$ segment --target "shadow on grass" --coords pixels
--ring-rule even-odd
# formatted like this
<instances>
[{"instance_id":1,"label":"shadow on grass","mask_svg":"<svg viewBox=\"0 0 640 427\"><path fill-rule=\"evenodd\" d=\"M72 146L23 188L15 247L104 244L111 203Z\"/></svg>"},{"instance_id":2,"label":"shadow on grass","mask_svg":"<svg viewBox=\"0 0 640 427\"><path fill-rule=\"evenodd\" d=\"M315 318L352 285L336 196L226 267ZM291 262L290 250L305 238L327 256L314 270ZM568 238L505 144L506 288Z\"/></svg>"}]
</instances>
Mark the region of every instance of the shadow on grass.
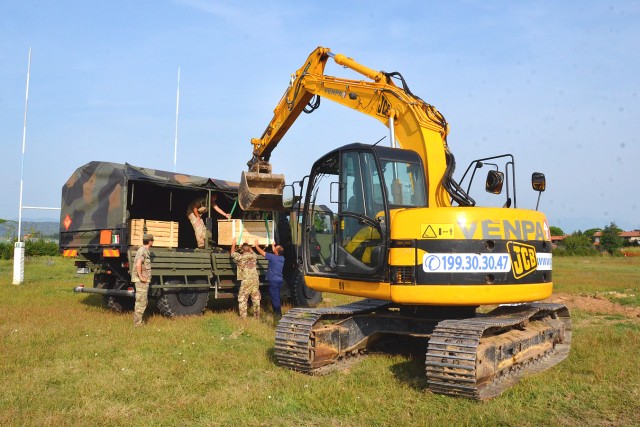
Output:
<instances>
[{"instance_id":1,"label":"shadow on grass","mask_svg":"<svg viewBox=\"0 0 640 427\"><path fill-rule=\"evenodd\" d=\"M419 391L425 391L428 387L425 372L424 361L412 356L406 360L391 366L390 371L398 381L407 384L412 388Z\"/></svg>"},{"instance_id":2,"label":"shadow on grass","mask_svg":"<svg viewBox=\"0 0 640 427\"><path fill-rule=\"evenodd\" d=\"M227 311L234 310L236 306L236 298L224 298L214 299L211 293L209 301L206 308L212 312L217 313Z\"/></svg>"},{"instance_id":3,"label":"shadow on grass","mask_svg":"<svg viewBox=\"0 0 640 427\"><path fill-rule=\"evenodd\" d=\"M86 306L95 307L99 307L104 308L104 300L102 295L92 294L85 294L85 296L81 298L80 303Z\"/></svg>"},{"instance_id":4,"label":"shadow on grass","mask_svg":"<svg viewBox=\"0 0 640 427\"><path fill-rule=\"evenodd\" d=\"M428 389L428 385L425 370L425 362L426 340L422 339L401 339L397 340L391 340L379 343L371 349L373 351L366 357L374 357L378 354L397 355L404 357L403 361L393 364L388 368L397 381L406 384L413 389L419 391L423 391ZM265 350L265 357L275 366L279 366L275 353L275 348L271 346Z\"/></svg>"},{"instance_id":5,"label":"shadow on grass","mask_svg":"<svg viewBox=\"0 0 640 427\"><path fill-rule=\"evenodd\" d=\"M81 297L80 303L84 305L89 307L93 307L102 308L106 312L111 313L115 315L122 314L133 314L133 308L134 300L132 299L131 309L124 308L126 309L123 312L119 313L112 310L107 307L105 303L105 298L103 295L93 294L85 294L84 297ZM149 298L148 305L146 311L147 314L160 314L155 299Z\"/></svg>"},{"instance_id":6,"label":"shadow on grass","mask_svg":"<svg viewBox=\"0 0 640 427\"><path fill-rule=\"evenodd\" d=\"M427 389L427 383L425 371L425 356L428 340L423 338L416 338L396 336L387 340L382 341L375 347L375 351L386 354L403 356L406 359L389 367L390 371L398 381L407 384L412 388L421 391Z\"/></svg>"},{"instance_id":7,"label":"shadow on grass","mask_svg":"<svg viewBox=\"0 0 640 427\"><path fill-rule=\"evenodd\" d=\"M277 362L277 359L275 355L275 349L274 347L270 347L266 350L265 354L270 363L271 363L275 366L279 366Z\"/></svg>"},{"instance_id":8,"label":"shadow on grass","mask_svg":"<svg viewBox=\"0 0 640 427\"><path fill-rule=\"evenodd\" d=\"M122 314L126 314L131 315L133 312L133 306L134 300L132 299L131 309L127 309L121 313L116 312L111 310L106 306L103 295L91 294L85 294L79 297L80 303L88 307L95 307L104 309L107 312L115 315ZM226 298L214 299L211 295L205 310L210 310L214 313L221 313L230 311L235 309L237 304L235 298ZM157 306L157 298L151 296L148 301L148 305L145 311L145 318L151 316L162 316L162 315Z\"/></svg>"}]
</instances>

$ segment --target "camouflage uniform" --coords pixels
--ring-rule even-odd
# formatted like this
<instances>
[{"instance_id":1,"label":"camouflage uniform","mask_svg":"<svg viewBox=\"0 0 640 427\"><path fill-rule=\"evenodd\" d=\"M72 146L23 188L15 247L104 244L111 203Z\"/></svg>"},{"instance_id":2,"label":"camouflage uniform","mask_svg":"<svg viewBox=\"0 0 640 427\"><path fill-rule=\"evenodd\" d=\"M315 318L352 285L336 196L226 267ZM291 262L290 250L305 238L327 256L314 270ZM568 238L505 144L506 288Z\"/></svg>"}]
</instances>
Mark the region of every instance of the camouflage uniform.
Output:
<instances>
[{"instance_id":1,"label":"camouflage uniform","mask_svg":"<svg viewBox=\"0 0 640 427\"><path fill-rule=\"evenodd\" d=\"M203 217L198 217L193 213L193 209L197 207L201 214L207 212L206 203L206 198L201 198L192 202L188 207L187 216L191 223L194 229L196 239L198 248L205 248L206 231L206 227L202 218Z\"/></svg>"},{"instance_id":2,"label":"camouflage uniform","mask_svg":"<svg viewBox=\"0 0 640 427\"><path fill-rule=\"evenodd\" d=\"M142 246L137 250L134 262L134 266L132 276L132 281L134 282L136 290L135 297L134 320L134 325L141 325L142 323L143 315L148 303L148 296L149 282L151 278L151 265L150 252L148 248L144 246ZM137 269L135 266L140 258L142 261L142 277L138 277Z\"/></svg>"},{"instance_id":3,"label":"camouflage uniform","mask_svg":"<svg viewBox=\"0 0 640 427\"><path fill-rule=\"evenodd\" d=\"M257 268L257 258L256 254L252 252L239 254L235 251L232 255L233 260L237 263L238 267L237 272L237 279L241 281L241 285L238 295L239 313L241 317L247 317L247 307L249 295L251 299L254 317L259 317L260 313L260 301L261 297L259 289L259 278Z\"/></svg>"}]
</instances>

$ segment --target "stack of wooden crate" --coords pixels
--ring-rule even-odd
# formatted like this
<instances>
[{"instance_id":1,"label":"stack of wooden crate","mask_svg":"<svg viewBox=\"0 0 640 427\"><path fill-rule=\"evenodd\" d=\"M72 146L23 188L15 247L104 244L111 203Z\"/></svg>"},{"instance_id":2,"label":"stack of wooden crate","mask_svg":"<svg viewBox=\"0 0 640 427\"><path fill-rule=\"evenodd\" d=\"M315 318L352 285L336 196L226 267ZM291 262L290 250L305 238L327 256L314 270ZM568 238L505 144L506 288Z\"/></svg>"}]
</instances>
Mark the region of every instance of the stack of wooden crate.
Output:
<instances>
[{"instance_id":1,"label":"stack of wooden crate","mask_svg":"<svg viewBox=\"0 0 640 427\"><path fill-rule=\"evenodd\" d=\"M146 229L146 233L154 235L154 241L153 245L159 247L168 247L173 248L178 247L178 222L168 221L162 221L142 219L133 219L131 222L131 245L138 246L142 245L142 239Z\"/></svg>"},{"instance_id":2,"label":"stack of wooden crate","mask_svg":"<svg viewBox=\"0 0 640 427\"><path fill-rule=\"evenodd\" d=\"M267 221L261 220L248 220L233 219L229 220L218 220L218 245L231 245L234 241L238 244L239 239L241 243L248 243L253 246L255 241L258 240L258 243L263 246L270 245L274 238L274 224L272 220Z\"/></svg>"}]
</instances>

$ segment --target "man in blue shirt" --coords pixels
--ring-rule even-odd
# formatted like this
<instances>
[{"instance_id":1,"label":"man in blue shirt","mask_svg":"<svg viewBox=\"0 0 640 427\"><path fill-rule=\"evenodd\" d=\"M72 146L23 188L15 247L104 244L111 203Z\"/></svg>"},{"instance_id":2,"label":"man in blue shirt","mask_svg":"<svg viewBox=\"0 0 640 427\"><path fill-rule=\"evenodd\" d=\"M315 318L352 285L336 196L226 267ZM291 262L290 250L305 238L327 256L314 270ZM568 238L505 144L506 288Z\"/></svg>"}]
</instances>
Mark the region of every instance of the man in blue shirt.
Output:
<instances>
[{"instance_id":1,"label":"man in blue shirt","mask_svg":"<svg viewBox=\"0 0 640 427\"><path fill-rule=\"evenodd\" d=\"M283 282L283 278L282 273L284 265L284 249L281 245L272 244L272 253L265 252L259 245L258 241L256 239L255 244L256 251L268 260L268 264L266 276L266 280L269 281L269 292L273 310L276 320L282 316L280 298L280 292Z\"/></svg>"}]
</instances>

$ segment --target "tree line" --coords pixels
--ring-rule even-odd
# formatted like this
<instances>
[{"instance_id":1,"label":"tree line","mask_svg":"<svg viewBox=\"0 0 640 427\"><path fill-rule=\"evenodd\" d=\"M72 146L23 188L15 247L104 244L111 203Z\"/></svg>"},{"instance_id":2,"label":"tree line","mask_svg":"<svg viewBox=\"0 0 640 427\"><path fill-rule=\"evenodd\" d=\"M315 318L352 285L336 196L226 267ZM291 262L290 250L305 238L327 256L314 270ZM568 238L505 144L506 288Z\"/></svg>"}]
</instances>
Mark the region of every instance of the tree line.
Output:
<instances>
[{"instance_id":1,"label":"tree line","mask_svg":"<svg viewBox=\"0 0 640 427\"><path fill-rule=\"evenodd\" d=\"M614 222L612 222L603 228L593 228L583 231L578 230L565 238L553 251L553 255L562 256L592 256L607 253L611 255L617 255L621 254L620 249L626 245L638 245L627 241L619 235L623 230L618 227ZM564 236L565 234L560 227L550 226L550 232L552 236ZM598 248L596 248L594 235L598 232L601 232Z\"/></svg>"},{"instance_id":2,"label":"tree line","mask_svg":"<svg viewBox=\"0 0 640 427\"><path fill-rule=\"evenodd\" d=\"M58 243L57 242L47 241L43 239L39 239L35 240L29 240L25 241L25 256L56 256L60 255ZM13 258L14 248L14 242L0 242L0 259L8 260Z\"/></svg>"},{"instance_id":3,"label":"tree line","mask_svg":"<svg viewBox=\"0 0 640 427\"><path fill-rule=\"evenodd\" d=\"M34 230L27 231L35 238L25 240L25 256L57 256L60 254L57 241L46 240L45 238L50 236L45 236ZM3 259L7 260L13 258L14 249L14 245L17 240L14 234L10 240L0 242L0 259ZM16 222L3 219L0 219L0 225L6 224L11 225Z\"/></svg>"}]
</instances>

